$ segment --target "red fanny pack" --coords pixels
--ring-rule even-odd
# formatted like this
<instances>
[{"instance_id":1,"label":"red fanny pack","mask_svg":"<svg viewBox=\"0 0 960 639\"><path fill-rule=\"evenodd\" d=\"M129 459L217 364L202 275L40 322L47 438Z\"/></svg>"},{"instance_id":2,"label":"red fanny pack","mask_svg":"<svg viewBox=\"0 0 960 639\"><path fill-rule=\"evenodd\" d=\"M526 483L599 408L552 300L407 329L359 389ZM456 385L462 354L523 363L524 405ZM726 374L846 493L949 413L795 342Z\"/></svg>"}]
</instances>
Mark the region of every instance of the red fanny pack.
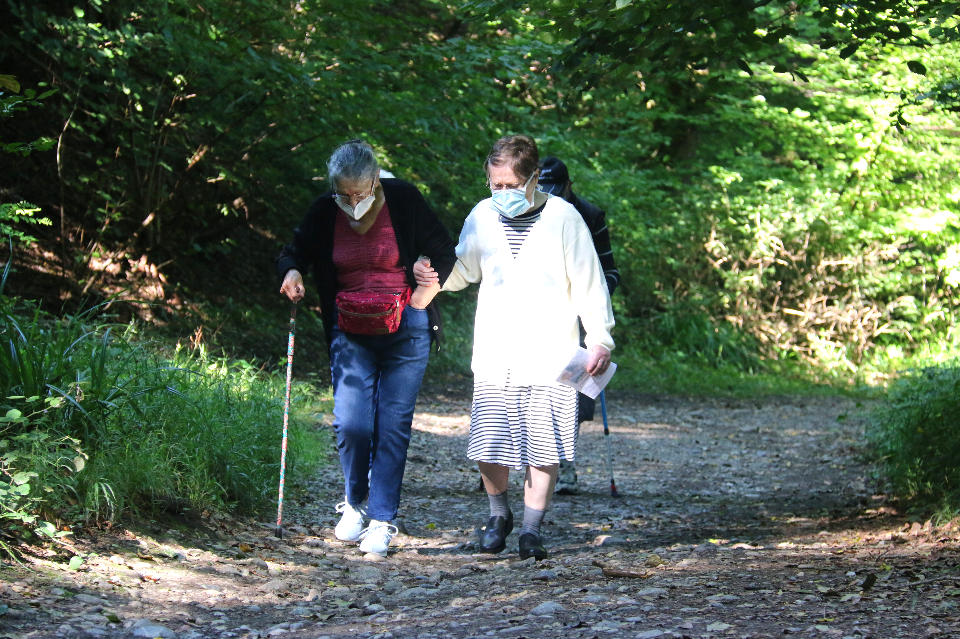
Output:
<instances>
[{"instance_id":1,"label":"red fanny pack","mask_svg":"<svg viewBox=\"0 0 960 639\"><path fill-rule=\"evenodd\" d=\"M349 333L363 335L380 335L393 333L398 330L403 310L410 299L411 292L408 287L404 292L395 294L366 292L339 292L335 301L339 316L338 323L339 329Z\"/></svg>"}]
</instances>

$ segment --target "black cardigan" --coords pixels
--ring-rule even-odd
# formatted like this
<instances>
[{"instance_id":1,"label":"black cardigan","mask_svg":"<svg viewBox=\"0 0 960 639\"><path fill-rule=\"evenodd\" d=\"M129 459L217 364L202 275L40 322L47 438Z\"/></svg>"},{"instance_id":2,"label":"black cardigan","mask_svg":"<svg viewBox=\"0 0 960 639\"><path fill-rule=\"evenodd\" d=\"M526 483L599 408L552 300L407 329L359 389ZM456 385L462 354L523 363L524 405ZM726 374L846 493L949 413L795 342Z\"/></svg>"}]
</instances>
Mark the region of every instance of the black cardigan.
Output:
<instances>
[{"instance_id":1,"label":"black cardigan","mask_svg":"<svg viewBox=\"0 0 960 639\"><path fill-rule=\"evenodd\" d=\"M455 245L442 223L415 186L398 179L381 179L386 203L397 241L401 263L411 290L417 287L412 268L421 255L428 256L439 277L439 284L443 285L456 263ZM333 197L333 192L327 192L314 201L294 233L293 243L283 247L275 263L277 275L282 279L290 269L297 269L304 277L313 268L315 282L318 290L325 336L329 348L334 323L335 299L339 286L333 255L336 213L340 210ZM431 337L436 341L438 350L442 341L442 327L438 305L433 301L427 308L432 330Z\"/></svg>"}]
</instances>

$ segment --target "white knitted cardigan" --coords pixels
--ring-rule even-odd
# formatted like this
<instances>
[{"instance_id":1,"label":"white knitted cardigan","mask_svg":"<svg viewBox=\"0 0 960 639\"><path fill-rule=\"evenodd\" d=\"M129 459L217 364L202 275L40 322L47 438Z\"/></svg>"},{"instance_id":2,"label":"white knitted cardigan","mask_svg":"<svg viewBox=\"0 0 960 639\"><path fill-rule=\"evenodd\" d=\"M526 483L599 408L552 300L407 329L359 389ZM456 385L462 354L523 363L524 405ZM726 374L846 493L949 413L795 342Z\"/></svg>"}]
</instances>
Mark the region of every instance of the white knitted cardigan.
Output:
<instances>
[{"instance_id":1,"label":"white knitted cardigan","mask_svg":"<svg viewBox=\"0 0 960 639\"><path fill-rule=\"evenodd\" d=\"M465 221L456 251L458 261L443 287L443 291L458 291L473 283L481 282L474 334L472 369L476 379L504 386L509 375L511 385L538 385L553 383L579 344L578 315L584 325L587 345L601 344L612 351L615 345L610 332L615 324L608 290L588 227L574 207L561 198L550 196L539 221L531 228L517 257L512 256L503 225L489 198L478 203Z\"/></svg>"}]
</instances>

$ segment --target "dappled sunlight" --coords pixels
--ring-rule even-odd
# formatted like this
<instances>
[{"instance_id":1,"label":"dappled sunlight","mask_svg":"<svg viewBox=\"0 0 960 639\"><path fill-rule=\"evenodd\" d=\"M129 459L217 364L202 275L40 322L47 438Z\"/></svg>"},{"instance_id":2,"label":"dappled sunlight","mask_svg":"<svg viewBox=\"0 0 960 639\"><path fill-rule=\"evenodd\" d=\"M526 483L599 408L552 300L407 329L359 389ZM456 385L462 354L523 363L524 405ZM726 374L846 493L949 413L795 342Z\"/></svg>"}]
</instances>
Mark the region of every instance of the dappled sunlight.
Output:
<instances>
[{"instance_id":1,"label":"dappled sunlight","mask_svg":"<svg viewBox=\"0 0 960 639\"><path fill-rule=\"evenodd\" d=\"M434 435L456 437L460 437L468 435L470 426L469 415L464 416L435 415L418 413L415 415L413 427L415 431L427 433Z\"/></svg>"},{"instance_id":2,"label":"dappled sunlight","mask_svg":"<svg viewBox=\"0 0 960 639\"><path fill-rule=\"evenodd\" d=\"M149 621L179 634L177 639L267 637L285 634L311 639L319 635L479 637L503 633L538 639L626 632L626 637L766 637L803 633L842 637L909 637L954 632L960 627L954 582L960 534L955 526L905 520L885 496L876 492L856 456L862 439L857 421L846 400L735 402L665 398L644 403L619 398L609 404L614 472L623 497L610 497L601 421L583 424L579 449L580 495L555 497L543 529L550 556L543 562L517 561L515 532L502 555L476 554L476 529L487 519L488 505L475 465L465 457L470 402L429 402L415 416L396 536L388 560L369 561L353 544L336 540L332 531L343 489L334 451L313 481L291 492L284 540L276 539L274 526L202 516L200 533L168 528L86 540L86 564L75 573L57 556L29 558L50 577L25 577L0 590L19 623L53 585L74 595L62 618L48 622L51 639L62 623L81 628L98 614L130 633ZM514 513L522 512L522 473L512 472L509 492Z\"/></svg>"}]
</instances>

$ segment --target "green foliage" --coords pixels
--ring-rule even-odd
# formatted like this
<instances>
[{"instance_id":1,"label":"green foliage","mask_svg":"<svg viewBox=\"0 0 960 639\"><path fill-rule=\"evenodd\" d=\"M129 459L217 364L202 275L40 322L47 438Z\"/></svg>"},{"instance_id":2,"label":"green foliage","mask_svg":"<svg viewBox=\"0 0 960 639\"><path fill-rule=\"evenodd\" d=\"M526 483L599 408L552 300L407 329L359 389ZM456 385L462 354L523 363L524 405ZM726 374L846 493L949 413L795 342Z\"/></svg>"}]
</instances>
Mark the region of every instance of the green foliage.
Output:
<instances>
[{"instance_id":1,"label":"green foliage","mask_svg":"<svg viewBox=\"0 0 960 639\"><path fill-rule=\"evenodd\" d=\"M7 37L3 48L57 62L45 78L24 59L24 73L61 88L59 114L65 123L58 175L67 192L72 224L102 230L96 240L106 247L115 246L160 247L166 238L187 248L262 213L265 199L285 203L285 182L298 198L300 188L309 177L287 151L325 126L322 118L310 104L309 73L296 61L304 33L291 26L283 6L267 2L221 2L209 6L173 4L160 0L144 3L94 1L65 14L55 2L10 3L21 30L18 38ZM48 130L47 120L32 119L20 124L29 131ZM188 203L202 203L211 213L199 218L189 211ZM272 42L284 42L281 52Z\"/></svg>"},{"instance_id":2,"label":"green foliage","mask_svg":"<svg viewBox=\"0 0 960 639\"><path fill-rule=\"evenodd\" d=\"M5 95L0 90L0 118L11 118L21 111L26 111L28 107L35 107L40 106L40 101L54 94L57 90L45 91L39 95L32 89L28 89L21 95ZM57 142L53 138L42 137L32 142L0 142L0 152L17 154L26 156L35 151L47 151ZM0 76L0 89L7 89L17 94L20 90L20 84L11 76Z\"/></svg>"},{"instance_id":3,"label":"green foliage","mask_svg":"<svg viewBox=\"0 0 960 639\"><path fill-rule=\"evenodd\" d=\"M387 168L420 187L454 233L473 204L486 195L480 165L492 140L507 132L531 133L545 154L558 155L569 164L579 194L606 209L624 285L615 300L624 370L655 360L746 372L810 371L808 378L835 383L881 380L923 344L948 344L960 297L960 245L957 117L931 101L959 75L955 6L940 2L878 4L796 3L555 2L547 3L476 2L468 14L441 0L265 2L89 1L70 11L52 0L14 1L12 27L0 26L0 66L32 86L58 88L59 94L13 119L17 139L60 138L59 163L48 153L15 158L19 193L62 219L66 236L50 251L79 287L169 303L168 314L189 315L188 303L216 291L201 318L225 349L278 361L283 304L271 305L274 282L229 275L251 261L236 240L242 228L271 246L286 239L308 201L325 190L323 161L335 145L354 136L371 140ZM471 344L472 298L468 293L445 302L449 343L431 370L466 373ZM178 287L178 278L199 271L210 289ZM319 334L316 318L304 315L306 329Z\"/></svg>"},{"instance_id":4,"label":"green foliage","mask_svg":"<svg viewBox=\"0 0 960 639\"><path fill-rule=\"evenodd\" d=\"M0 204L0 236L6 236L12 239L16 239L18 243L29 243L37 239L10 225L24 223L50 226L53 222L48 218L39 218L34 216L40 209L26 202Z\"/></svg>"},{"instance_id":5,"label":"green foliage","mask_svg":"<svg viewBox=\"0 0 960 639\"><path fill-rule=\"evenodd\" d=\"M37 239L10 225L22 223L48 225L53 223L47 218L37 218L33 215L41 210L37 207L24 201L17 203L0 203L0 236L6 236L21 243L33 242ZM55 90L48 91L38 96L34 90L28 89L23 96L16 95L6 96L0 90L0 118L13 117L17 111L25 111L28 106L39 106L40 101L54 94ZM45 151L52 147L54 140L47 138L41 138L35 141L27 143L7 142L0 141L0 152L27 156L34 151ZM0 89L11 91L16 94L20 92L20 85L14 76L0 75Z\"/></svg>"},{"instance_id":6,"label":"green foliage","mask_svg":"<svg viewBox=\"0 0 960 639\"><path fill-rule=\"evenodd\" d=\"M441 2L281 3L220 0L199 5L162 0L90 2L76 12L63 13L58 2L11 2L18 31L0 33L6 63L19 66L21 75L60 88L57 117L18 118L14 131L50 135L51 120L65 121L57 173L64 190L65 224L88 239L89 247L67 262L70 269L78 261L80 273L105 255L149 254L152 263L211 250L236 228L280 214L287 220L324 189L325 159L334 146L358 134L373 141L387 165L460 214L472 199L449 183L482 160L490 136L480 124L496 119L501 84L510 81L510 71L523 66L523 57L506 46L495 63L476 41L458 38L458 21ZM50 159L19 163L24 175L52 174ZM57 203L37 185L27 185L25 192L45 209ZM483 180L469 181L480 194ZM446 20L452 32L440 33Z\"/></svg>"},{"instance_id":7,"label":"green foliage","mask_svg":"<svg viewBox=\"0 0 960 639\"><path fill-rule=\"evenodd\" d=\"M0 90L0 118L12 118L19 112L27 111L27 107L39 107L41 101L55 94L57 90L50 90L38 95L34 89L28 89L22 95L12 95L6 96ZM42 137L32 142L0 142L0 152L15 154L26 156L35 151L47 151L56 143L53 138ZM0 89L6 89L19 94L20 86L13 76L0 76Z\"/></svg>"},{"instance_id":8,"label":"green foliage","mask_svg":"<svg viewBox=\"0 0 960 639\"><path fill-rule=\"evenodd\" d=\"M179 503L196 510L207 508L228 508L247 513L256 512L275 499L279 473L280 429L285 381L278 376L265 378L250 364L213 359L202 351L179 350L166 362L168 371L157 366L158 362L130 362L122 367L126 376L139 375L148 380L149 389L167 382L166 392L143 394L138 402L125 402L122 408L105 417L103 435L96 440L88 474L81 488L86 490L89 509L94 510L96 498L115 509L127 506L144 513L169 508ZM297 418L298 408L313 399L307 388L298 387L294 395L294 416L288 456L288 471L293 477L302 472L301 463L316 463L316 447L302 420ZM105 497L96 484L112 488L113 496Z\"/></svg>"},{"instance_id":9,"label":"green foliage","mask_svg":"<svg viewBox=\"0 0 960 639\"><path fill-rule=\"evenodd\" d=\"M753 74L751 63L771 63L776 73L789 73L793 78L808 82L802 61L777 60L789 49L788 40L799 37L846 60L864 46L891 45L920 48L954 39L958 26L956 3L945 0L927 0L918 3L871 0L854 4L831 0L769 1L722 0L717 2L659 0L636 2L632 0L550 1L531 2L475 0L466 6L495 18L521 6L542 20L541 26L570 44L558 62L558 68L571 75L576 85L596 86L605 74L634 72L674 74L688 69L727 68ZM918 61L906 61L909 70L923 75L925 66Z\"/></svg>"},{"instance_id":10,"label":"green foliage","mask_svg":"<svg viewBox=\"0 0 960 639\"><path fill-rule=\"evenodd\" d=\"M13 520L14 531L19 526L26 526L40 534L55 538L64 536L54 525L40 518L37 513L41 507L52 514L66 506L67 498L76 492L76 476L84 467L86 456L79 447L79 441L68 437L53 438L50 434L39 430L31 430L8 438L0 439L0 519ZM25 419L17 409L11 409L0 420L0 424L24 424L31 418L42 425L44 419L41 410Z\"/></svg>"},{"instance_id":11,"label":"green foliage","mask_svg":"<svg viewBox=\"0 0 960 639\"><path fill-rule=\"evenodd\" d=\"M42 511L73 521L72 517L113 519L129 509L147 515L163 511L204 508L256 512L276 494L284 380L278 376L265 376L248 363L210 357L202 346L163 355L157 344L139 343L132 326L120 332L91 313L58 319L0 296L4 313L0 319L0 415L0 428L4 482L0 482L5 516L42 533L50 527L37 516ZM318 443L305 426L302 412L317 405L318 399L306 388L297 386L290 438L289 470L296 477L303 463L317 463Z\"/></svg>"},{"instance_id":12,"label":"green foliage","mask_svg":"<svg viewBox=\"0 0 960 639\"><path fill-rule=\"evenodd\" d=\"M617 301L618 342L647 343L652 357L657 351L695 353L708 365L729 363L741 370L773 370L792 363L810 368L813 378L826 381L869 380L901 363L918 342L946 340L957 313L957 245L960 228L960 148L956 117L924 108L907 111L912 125L903 135L888 122L904 83L917 82L903 71L899 51L864 47L855 62L839 60L806 43L790 40L791 53L816 65L809 85L798 85L763 65L709 87L699 82L680 82L671 76L645 78L638 91L624 94L618 84L602 85L587 93L564 131L544 126L540 147L567 160L578 194L607 208L616 257L625 281ZM945 45L922 55L925 66L946 75L957 72L957 45Z\"/></svg>"},{"instance_id":13,"label":"green foliage","mask_svg":"<svg viewBox=\"0 0 960 639\"><path fill-rule=\"evenodd\" d=\"M944 363L910 371L894 384L883 403L872 415L868 435L874 444L880 461L898 496L915 500L924 507L937 507L952 513L960 509L960 467L956 464L960 451L960 360L954 359Z\"/></svg>"},{"instance_id":14,"label":"green foliage","mask_svg":"<svg viewBox=\"0 0 960 639\"><path fill-rule=\"evenodd\" d=\"M0 520L5 520L3 528L26 540L36 536L55 539L68 535L70 531L61 531L50 520L57 521L56 513L64 508L76 490L76 475L84 468L86 456L79 446L79 441L68 437L54 436L47 432L52 416L61 403L60 398L49 398L15 396L6 399L20 404L27 412L11 408L0 419ZM0 539L0 548L16 559L15 549Z\"/></svg>"}]
</instances>

